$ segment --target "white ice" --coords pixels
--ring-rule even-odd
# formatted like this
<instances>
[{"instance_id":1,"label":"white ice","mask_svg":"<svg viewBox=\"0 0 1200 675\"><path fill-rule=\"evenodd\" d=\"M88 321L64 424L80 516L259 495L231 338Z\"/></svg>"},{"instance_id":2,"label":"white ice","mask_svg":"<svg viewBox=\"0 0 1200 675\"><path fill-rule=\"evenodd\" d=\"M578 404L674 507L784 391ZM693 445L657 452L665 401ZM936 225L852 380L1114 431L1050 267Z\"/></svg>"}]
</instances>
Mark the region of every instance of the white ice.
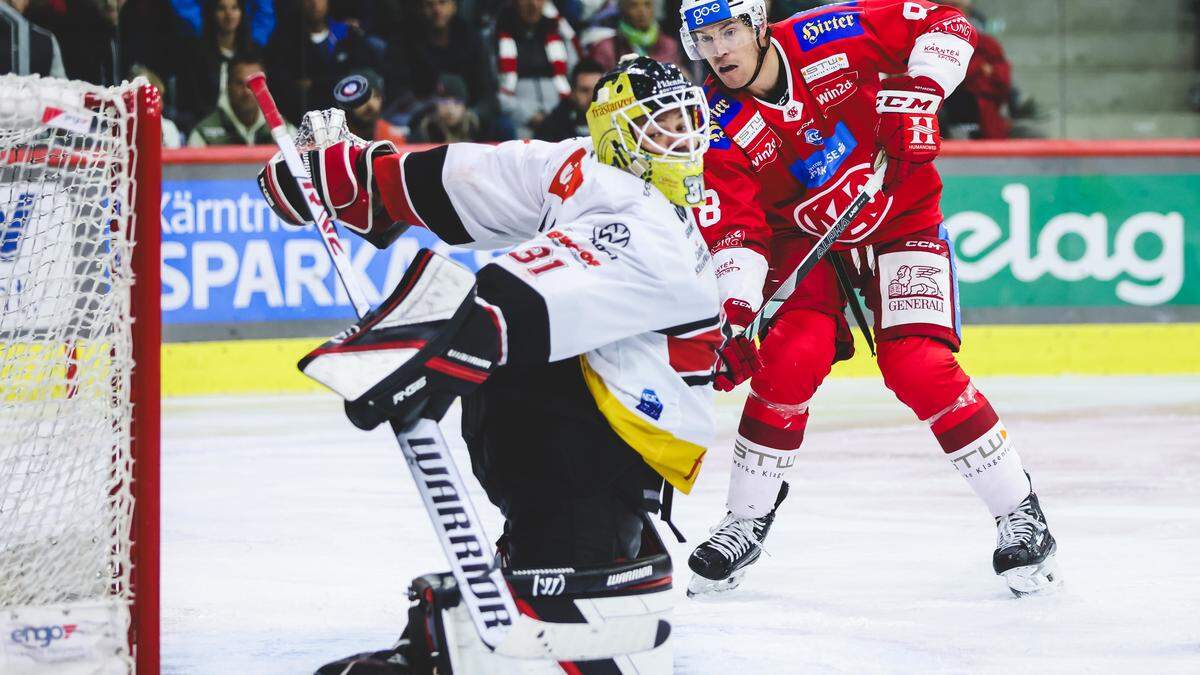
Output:
<instances>
[{"instance_id":1,"label":"white ice","mask_svg":"<svg viewBox=\"0 0 1200 675\"><path fill-rule=\"evenodd\" d=\"M723 513L730 443L741 400L725 396L720 405L721 439L709 454L694 493L676 501L676 520L692 542L672 545L678 597L673 636L677 673L1072 673L1083 672L1200 673L1200 377L988 378L977 382L1005 419L1033 480L1058 543L1064 587L1055 596L1014 599L989 566L995 531L988 514L944 457L933 438L874 378L830 380L818 395L790 497L781 508L764 557L737 591L717 601L685 600L687 554ZM361 433L342 418L340 403L328 395L171 399L164 406L162 626L163 672L195 674L307 674L328 660L389 645L405 623L407 585L412 577L445 568L395 442L385 431ZM468 466L453 410L443 425L465 471ZM475 504L489 513L489 534L498 534L498 516L477 489Z\"/></svg>"}]
</instances>

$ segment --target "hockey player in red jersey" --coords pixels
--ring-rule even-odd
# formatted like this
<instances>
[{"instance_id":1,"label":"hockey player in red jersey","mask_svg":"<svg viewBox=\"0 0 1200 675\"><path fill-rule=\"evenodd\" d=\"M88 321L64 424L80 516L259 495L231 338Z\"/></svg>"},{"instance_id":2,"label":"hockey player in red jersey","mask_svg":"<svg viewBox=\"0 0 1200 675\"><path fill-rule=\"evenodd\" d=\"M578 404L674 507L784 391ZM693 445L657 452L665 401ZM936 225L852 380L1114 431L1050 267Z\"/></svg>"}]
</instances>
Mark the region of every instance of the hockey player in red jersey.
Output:
<instances>
[{"instance_id":1,"label":"hockey player in red jersey","mask_svg":"<svg viewBox=\"0 0 1200 675\"><path fill-rule=\"evenodd\" d=\"M1016 449L998 415L956 362L960 330L954 260L940 210L941 180L932 162L940 150L937 109L964 77L977 35L958 10L927 1L863 0L820 7L768 26L763 0L683 0L681 41L692 60L705 60L713 72L705 86L712 122L705 169L706 205L697 214L714 258L724 310L733 326L747 326L767 293L772 293L860 191L880 149L889 157L883 188L840 236L832 252L814 268L779 312L760 348L745 338L730 339L720 352L727 368L716 384L726 391L753 375L736 440L726 516L691 557L693 594L736 588L746 566L754 562L787 488L785 481L803 439L810 399L835 362L853 355L853 342L844 314L848 285L860 290L873 313L879 365L886 386L930 428L946 455L994 516L998 532L993 565L1017 595L1049 589L1056 582L1055 545Z\"/></svg>"}]
</instances>

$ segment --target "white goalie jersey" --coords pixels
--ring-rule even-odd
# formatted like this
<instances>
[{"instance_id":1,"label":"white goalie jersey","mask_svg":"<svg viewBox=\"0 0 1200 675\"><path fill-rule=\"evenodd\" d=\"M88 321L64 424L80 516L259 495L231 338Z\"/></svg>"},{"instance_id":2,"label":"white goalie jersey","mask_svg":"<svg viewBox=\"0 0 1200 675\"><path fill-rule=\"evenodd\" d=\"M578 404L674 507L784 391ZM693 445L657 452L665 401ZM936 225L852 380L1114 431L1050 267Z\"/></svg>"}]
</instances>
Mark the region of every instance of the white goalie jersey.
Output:
<instances>
[{"instance_id":1,"label":"white goalie jersey","mask_svg":"<svg viewBox=\"0 0 1200 675\"><path fill-rule=\"evenodd\" d=\"M677 208L649 183L595 160L590 139L580 138L556 143L512 141L497 146L458 144L404 156L400 163L405 194L383 196L392 212L403 212L450 244L481 249L514 248L479 271L480 282L504 276L502 287L519 289L501 304L508 341L506 358L509 363L539 363L578 357L587 387L612 428L669 482L686 493L691 488L713 433L711 376L722 337L717 286L708 250L689 209Z\"/></svg>"}]
</instances>

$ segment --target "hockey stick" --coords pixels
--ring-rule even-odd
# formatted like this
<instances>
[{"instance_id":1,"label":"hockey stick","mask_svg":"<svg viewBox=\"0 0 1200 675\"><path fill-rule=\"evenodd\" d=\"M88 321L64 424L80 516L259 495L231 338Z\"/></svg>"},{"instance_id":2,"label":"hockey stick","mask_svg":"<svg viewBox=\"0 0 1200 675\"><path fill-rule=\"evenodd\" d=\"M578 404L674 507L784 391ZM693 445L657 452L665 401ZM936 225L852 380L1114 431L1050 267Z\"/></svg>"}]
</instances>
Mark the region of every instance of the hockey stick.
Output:
<instances>
[{"instance_id":1,"label":"hockey stick","mask_svg":"<svg viewBox=\"0 0 1200 675\"><path fill-rule=\"evenodd\" d=\"M874 163L874 171L855 198L838 217L833 224L801 261L790 275L762 305L751 322L744 330L742 335L758 344L764 339L774 317L783 304L790 298L798 285L828 252L842 233L881 189L887 165L887 155L880 149Z\"/></svg>"},{"instance_id":2,"label":"hockey stick","mask_svg":"<svg viewBox=\"0 0 1200 675\"><path fill-rule=\"evenodd\" d=\"M670 632L670 623L655 617L623 617L600 624L543 622L519 613L511 591L494 556L488 554L492 541L487 537L436 420L422 419L406 429L393 428L425 507L481 641L497 654L514 658L571 661L593 660L650 650L665 642ZM330 215L317 193L261 72L248 77L246 83L254 94L281 153L298 186L349 297L360 319L370 309Z\"/></svg>"}]
</instances>

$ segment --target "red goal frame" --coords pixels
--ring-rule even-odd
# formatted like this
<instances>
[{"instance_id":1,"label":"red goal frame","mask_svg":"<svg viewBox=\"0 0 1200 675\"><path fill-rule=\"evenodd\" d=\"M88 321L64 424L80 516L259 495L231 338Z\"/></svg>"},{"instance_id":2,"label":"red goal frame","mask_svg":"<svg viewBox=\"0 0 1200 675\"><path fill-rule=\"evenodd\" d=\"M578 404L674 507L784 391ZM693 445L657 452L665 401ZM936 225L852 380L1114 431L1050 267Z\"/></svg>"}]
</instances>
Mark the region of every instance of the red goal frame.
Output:
<instances>
[{"instance_id":1,"label":"red goal frame","mask_svg":"<svg viewBox=\"0 0 1200 675\"><path fill-rule=\"evenodd\" d=\"M132 566L130 580L133 599L129 640L137 675L158 675L160 671L160 449L161 427L160 409L161 289L161 226L160 222L162 159L161 146L161 95L152 85L142 85L131 94L130 108L134 112L133 139L133 219L126 235L134 238L132 261L134 279L131 302L134 368L131 375L133 484L134 501L131 540Z\"/></svg>"}]
</instances>

